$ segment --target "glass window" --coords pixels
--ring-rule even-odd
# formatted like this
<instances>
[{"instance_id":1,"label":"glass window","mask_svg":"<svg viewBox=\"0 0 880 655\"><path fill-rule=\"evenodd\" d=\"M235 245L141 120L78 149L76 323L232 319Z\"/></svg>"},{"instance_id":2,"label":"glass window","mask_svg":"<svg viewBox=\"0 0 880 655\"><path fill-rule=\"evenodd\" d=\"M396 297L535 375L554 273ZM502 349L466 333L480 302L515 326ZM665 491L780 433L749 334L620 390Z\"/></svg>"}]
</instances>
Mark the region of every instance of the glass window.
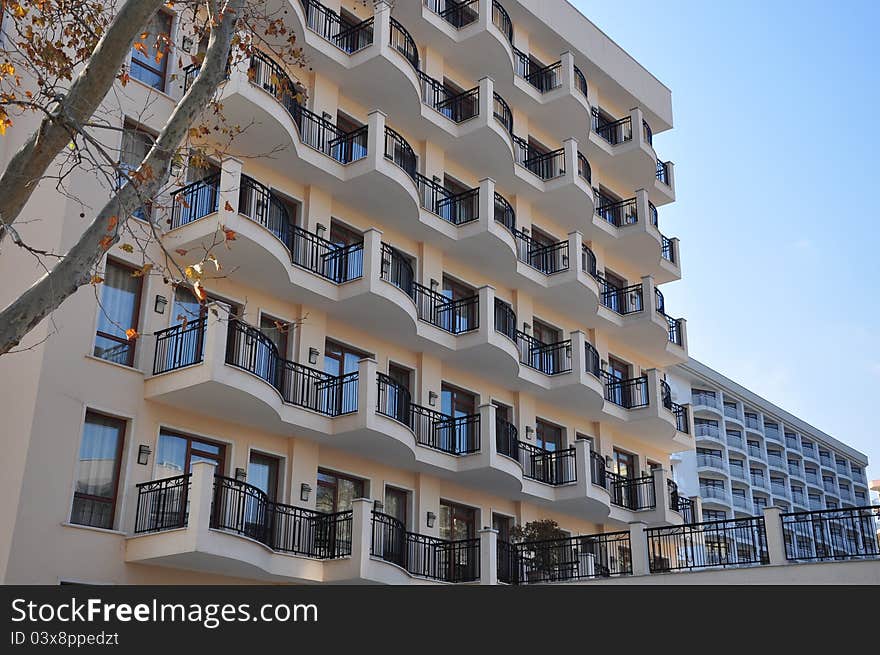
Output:
<instances>
[{"instance_id":1,"label":"glass window","mask_svg":"<svg viewBox=\"0 0 880 655\"><path fill-rule=\"evenodd\" d=\"M397 488L386 486L384 500L384 513L395 518L405 526L408 524L407 516L408 494L406 491Z\"/></svg>"},{"instance_id":2,"label":"glass window","mask_svg":"<svg viewBox=\"0 0 880 655\"><path fill-rule=\"evenodd\" d=\"M149 133L126 121L123 130L119 161L119 184L120 188L126 183L128 174L136 170L147 155L154 142L154 137ZM151 212L151 205L147 202L145 205L136 209L131 215L139 220L147 220Z\"/></svg>"},{"instance_id":3,"label":"glass window","mask_svg":"<svg viewBox=\"0 0 880 655\"><path fill-rule=\"evenodd\" d=\"M104 275L104 281L100 286L100 302L94 350L94 356L131 367L134 363L135 339L129 339L126 333L129 329L137 331L143 277L134 277L132 268L108 259Z\"/></svg>"},{"instance_id":4,"label":"glass window","mask_svg":"<svg viewBox=\"0 0 880 655\"><path fill-rule=\"evenodd\" d=\"M614 459L615 473L627 478L632 478L636 477L635 459L633 455L629 453L615 449L613 453Z\"/></svg>"},{"instance_id":5,"label":"glass window","mask_svg":"<svg viewBox=\"0 0 880 655\"><path fill-rule=\"evenodd\" d=\"M318 488L316 498L316 507L318 511L326 513L334 513L351 510L355 498L364 497L364 490L365 486L363 480L348 477L332 472L324 470L318 470Z\"/></svg>"},{"instance_id":6,"label":"glass window","mask_svg":"<svg viewBox=\"0 0 880 655\"><path fill-rule=\"evenodd\" d=\"M201 461L215 462L216 467L215 471L217 475L224 475L225 446L201 439L191 437L163 429L160 434L156 463L158 479L177 476L190 473L192 464Z\"/></svg>"},{"instance_id":7,"label":"glass window","mask_svg":"<svg viewBox=\"0 0 880 655\"><path fill-rule=\"evenodd\" d=\"M275 501L278 496L280 475L279 477L280 463L278 458L252 451L250 455L247 476L248 483L264 492L268 496L271 501Z\"/></svg>"},{"instance_id":8,"label":"glass window","mask_svg":"<svg viewBox=\"0 0 880 655\"><path fill-rule=\"evenodd\" d=\"M447 540L461 540L474 538L476 533L476 509L441 500L440 507L440 538Z\"/></svg>"},{"instance_id":9,"label":"glass window","mask_svg":"<svg viewBox=\"0 0 880 655\"><path fill-rule=\"evenodd\" d=\"M170 38L172 19L171 15L163 11L159 11L150 19L143 32L146 38L138 38L132 48L130 76L160 91L164 91L168 54L168 45Z\"/></svg>"},{"instance_id":10,"label":"glass window","mask_svg":"<svg viewBox=\"0 0 880 655\"><path fill-rule=\"evenodd\" d=\"M80 449L72 512L70 519L71 523L109 529L113 527L125 425L123 420L88 411L86 415Z\"/></svg>"}]
</instances>

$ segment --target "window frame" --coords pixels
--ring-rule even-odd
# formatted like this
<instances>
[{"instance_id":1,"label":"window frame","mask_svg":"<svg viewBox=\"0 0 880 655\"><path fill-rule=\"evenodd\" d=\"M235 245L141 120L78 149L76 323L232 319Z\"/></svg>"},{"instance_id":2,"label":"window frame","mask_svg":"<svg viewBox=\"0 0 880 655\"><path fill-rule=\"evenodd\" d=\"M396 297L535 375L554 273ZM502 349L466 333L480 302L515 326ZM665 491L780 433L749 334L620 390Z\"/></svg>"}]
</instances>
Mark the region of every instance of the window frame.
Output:
<instances>
[{"instance_id":1,"label":"window frame","mask_svg":"<svg viewBox=\"0 0 880 655\"><path fill-rule=\"evenodd\" d=\"M137 339L127 339L98 330L99 317L95 326L93 341L92 355L99 359L131 368L136 362ZM98 336L122 344L129 344L128 359L126 363L117 362L100 356L95 351L96 343ZM143 299L145 277L131 275L138 281L136 298L134 304L133 320L130 328L139 331L141 312L141 306ZM105 284L106 282L106 271L112 264L133 273L139 269L127 263L117 259L108 257L105 264ZM103 311L101 299L99 300L98 309L99 315Z\"/></svg>"},{"instance_id":2,"label":"window frame","mask_svg":"<svg viewBox=\"0 0 880 655\"><path fill-rule=\"evenodd\" d=\"M161 60L161 68L157 68L134 56L135 50L134 45L130 48L129 57L129 74L131 78L153 89L162 93L167 93L168 87L168 61L172 54L175 23L175 15L167 10L160 8L155 15L161 15L167 20L168 52L165 52ZM135 67L141 68L161 78L161 86L157 87L137 77L133 73Z\"/></svg>"},{"instance_id":3,"label":"window frame","mask_svg":"<svg viewBox=\"0 0 880 655\"><path fill-rule=\"evenodd\" d=\"M87 408L84 415L78 448L81 449L85 435L85 427L88 422L89 416L95 416L118 423L120 425L119 436L115 454L113 493L112 497L97 496L90 494L84 494L76 491L76 486L79 481L79 466L81 460L77 459L77 463L70 509L68 516L69 523L73 525L82 526L91 528L113 530L116 524L116 512L119 500L119 486L122 468L122 462L127 431L129 422L127 419L94 409ZM95 502L105 502L110 499L110 508L111 520L108 527L98 526L73 521L73 510L77 498ZM79 458L79 450L76 457Z\"/></svg>"}]
</instances>

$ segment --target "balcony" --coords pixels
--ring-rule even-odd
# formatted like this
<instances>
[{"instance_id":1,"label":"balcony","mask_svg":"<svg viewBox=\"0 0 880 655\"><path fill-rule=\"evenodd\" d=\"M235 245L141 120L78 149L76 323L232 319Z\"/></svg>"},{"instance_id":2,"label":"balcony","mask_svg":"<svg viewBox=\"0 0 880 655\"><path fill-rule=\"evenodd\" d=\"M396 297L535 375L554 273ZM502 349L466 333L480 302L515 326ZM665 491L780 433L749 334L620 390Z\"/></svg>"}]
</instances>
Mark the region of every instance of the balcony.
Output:
<instances>
[{"instance_id":1,"label":"balcony","mask_svg":"<svg viewBox=\"0 0 880 655\"><path fill-rule=\"evenodd\" d=\"M731 477L740 480L748 482L749 476L744 466L735 466L731 463L729 467Z\"/></svg>"},{"instance_id":2,"label":"balcony","mask_svg":"<svg viewBox=\"0 0 880 655\"><path fill-rule=\"evenodd\" d=\"M800 453L801 449L800 442L796 434L789 433L785 433L785 442L786 448L795 452Z\"/></svg>"},{"instance_id":3,"label":"balcony","mask_svg":"<svg viewBox=\"0 0 880 655\"><path fill-rule=\"evenodd\" d=\"M791 499L791 494L787 486L783 483L776 483L771 480L770 490L773 495L782 498Z\"/></svg>"},{"instance_id":4,"label":"balcony","mask_svg":"<svg viewBox=\"0 0 880 655\"><path fill-rule=\"evenodd\" d=\"M708 486L700 485L700 496L703 500L703 502L718 503L726 505L730 505L730 494L724 487L716 486Z\"/></svg>"},{"instance_id":5,"label":"balcony","mask_svg":"<svg viewBox=\"0 0 880 655\"><path fill-rule=\"evenodd\" d=\"M728 465L723 456L697 452L697 467L703 469L708 469L717 472L728 474Z\"/></svg>"},{"instance_id":6,"label":"balcony","mask_svg":"<svg viewBox=\"0 0 880 655\"><path fill-rule=\"evenodd\" d=\"M754 506L751 500L743 496L732 494L732 502L734 509L753 515L756 513Z\"/></svg>"},{"instance_id":7,"label":"balcony","mask_svg":"<svg viewBox=\"0 0 880 655\"><path fill-rule=\"evenodd\" d=\"M717 425L709 423L695 421L695 436L699 439L710 439L719 443L724 443L719 427Z\"/></svg>"},{"instance_id":8,"label":"balcony","mask_svg":"<svg viewBox=\"0 0 880 655\"><path fill-rule=\"evenodd\" d=\"M751 483L752 487L763 490L768 490L769 488L766 478L762 476L751 475Z\"/></svg>"},{"instance_id":9,"label":"balcony","mask_svg":"<svg viewBox=\"0 0 880 655\"><path fill-rule=\"evenodd\" d=\"M732 407L724 403L723 413L726 421L731 421L736 422L740 424L744 424L743 418L736 407Z\"/></svg>"},{"instance_id":10,"label":"balcony","mask_svg":"<svg viewBox=\"0 0 880 655\"><path fill-rule=\"evenodd\" d=\"M773 452L768 452L767 459L768 464L770 467L780 471L788 472L787 464L781 455Z\"/></svg>"},{"instance_id":11,"label":"balcony","mask_svg":"<svg viewBox=\"0 0 880 655\"><path fill-rule=\"evenodd\" d=\"M709 410L720 415L722 412L722 407L720 399L714 394L708 393L704 393L699 390L692 390L691 395L691 402L695 411Z\"/></svg>"},{"instance_id":12,"label":"balcony","mask_svg":"<svg viewBox=\"0 0 880 655\"><path fill-rule=\"evenodd\" d=\"M735 449L746 453L746 448L745 443L741 435L727 432L726 437L727 447Z\"/></svg>"},{"instance_id":13,"label":"balcony","mask_svg":"<svg viewBox=\"0 0 880 655\"><path fill-rule=\"evenodd\" d=\"M764 452L763 448L750 445L749 444L748 449L749 458L753 459L758 460L762 462L766 462L766 456Z\"/></svg>"},{"instance_id":14,"label":"balcony","mask_svg":"<svg viewBox=\"0 0 880 655\"><path fill-rule=\"evenodd\" d=\"M778 427L773 424L769 424L765 423L763 427L764 427L764 434L766 438L782 445L783 439Z\"/></svg>"},{"instance_id":15,"label":"balcony","mask_svg":"<svg viewBox=\"0 0 880 655\"><path fill-rule=\"evenodd\" d=\"M762 424L756 414L744 413L745 425L746 429L750 430L759 434L763 436L764 435Z\"/></svg>"}]
</instances>

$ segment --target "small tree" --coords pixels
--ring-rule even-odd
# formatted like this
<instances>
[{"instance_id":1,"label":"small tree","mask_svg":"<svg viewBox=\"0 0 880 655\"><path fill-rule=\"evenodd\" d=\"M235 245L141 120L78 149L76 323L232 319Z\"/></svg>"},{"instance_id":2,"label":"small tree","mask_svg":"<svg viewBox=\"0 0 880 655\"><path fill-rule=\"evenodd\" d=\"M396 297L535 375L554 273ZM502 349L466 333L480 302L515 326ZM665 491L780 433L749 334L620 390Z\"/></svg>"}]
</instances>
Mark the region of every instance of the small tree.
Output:
<instances>
[{"instance_id":1,"label":"small tree","mask_svg":"<svg viewBox=\"0 0 880 655\"><path fill-rule=\"evenodd\" d=\"M521 557L528 554L523 563L527 577L536 580L556 579L559 566L572 560L565 541L568 536L552 518L528 522L524 525L516 525L511 531L511 538L514 543L522 545L518 549Z\"/></svg>"}]
</instances>

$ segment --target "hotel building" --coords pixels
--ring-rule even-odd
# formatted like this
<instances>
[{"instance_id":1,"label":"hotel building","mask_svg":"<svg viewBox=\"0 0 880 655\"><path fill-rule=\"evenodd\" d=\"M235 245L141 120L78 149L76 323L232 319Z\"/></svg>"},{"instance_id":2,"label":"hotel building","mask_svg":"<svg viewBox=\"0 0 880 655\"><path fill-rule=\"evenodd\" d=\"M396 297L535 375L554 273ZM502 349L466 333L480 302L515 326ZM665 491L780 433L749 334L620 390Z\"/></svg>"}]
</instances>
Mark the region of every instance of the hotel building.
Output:
<instances>
[{"instance_id":1,"label":"hotel building","mask_svg":"<svg viewBox=\"0 0 880 655\"><path fill-rule=\"evenodd\" d=\"M285 23L304 50L308 66L289 71L264 50L233 66L219 91L228 121L248 127L228 158L186 171L188 183L131 219L135 231L158 225L166 248L195 254L224 228L236 234L220 257L226 274L209 283L210 304L200 305L186 286L175 287L156 275L132 276L144 259L117 246L109 251L101 284L82 288L29 337L21 352L0 358L5 451L0 476L0 580L6 583L165 583L262 582L509 583L587 579L632 573L632 530L698 521L700 509L671 480L669 455L695 447L689 399L674 403L665 371L687 361L687 325L664 300L661 285L681 278L679 239L663 233L663 209L675 199L675 167L662 157L662 134L672 128L671 92L572 6L559 0L409 0L387 3L285 0ZM149 29L170 32L177 51L161 61L134 50L128 86L114 89L121 162L136 165L198 69L171 70L184 53L177 16L163 9ZM777 420L783 469L772 469L768 415L750 396L736 399L743 444L752 439L746 419L755 409L762 457L748 464L785 483L779 499L792 503L796 480L802 480L803 506L813 497L853 502L863 487L858 453L815 439L817 487L787 468L790 460L805 474L807 430L783 417ZM69 179L77 199L58 194L46 180L24 211L23 235L47 250L65 251L83 228L82 205L100 207L108 195L90 172L78 169ZM42 273L29 256L8 247L1 260L4 306ZM512 541L511 529L541 519L553 519L567 535L546 552ZM716 420L726 469L705 477L730 481L726 415L695 399L699 418ZM23 120L2 141L5 162L30 130ZM286 91L299 85L306 91L303 103ZM796 431L797 448L784 443L789 426ZM763 493L752 483L749 503ZM143 335L128 341L127 326Z\"/></svg>"}]
</instances>

